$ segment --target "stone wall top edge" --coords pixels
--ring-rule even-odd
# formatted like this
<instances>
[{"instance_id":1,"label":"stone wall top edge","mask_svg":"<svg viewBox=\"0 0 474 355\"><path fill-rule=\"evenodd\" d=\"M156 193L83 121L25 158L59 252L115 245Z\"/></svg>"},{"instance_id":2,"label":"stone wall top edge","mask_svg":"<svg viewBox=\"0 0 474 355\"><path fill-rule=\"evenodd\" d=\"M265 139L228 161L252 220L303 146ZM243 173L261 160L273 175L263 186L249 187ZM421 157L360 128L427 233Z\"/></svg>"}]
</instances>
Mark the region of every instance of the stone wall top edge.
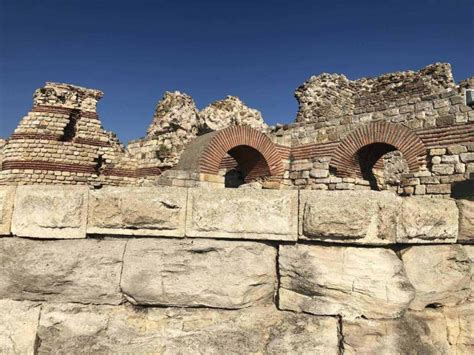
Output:
<instances>
[{"instance_id":1,"label":"stone wall top edge","mask_svg":"<svg viewBox=\"0 0 474 355\"><path fill-rule=\"evenodd\" d=\"M28 191L37 191L41 190L50 191L56 190L81 191L89 191L95 193L99 193L102 191L114 191L118 192L137 191L181 191L185 189L192 191L206 191L211 195L235 194L231 191L239 191L238 195L243 195L247 194L252 195L257 191L263 194L276 195L280 194L285 195L299 194L303 195L340 196L370 196L375 198L384 196L405 199L421 198L436 199L445 199L456 200L453 198L444 196L430 195L398 195L394 192L386 190L381 191L369 190L358 191L356 190L318 190L296 189L236 189L232 188L220 189L215 189L202 186L188 187L159 185L141 186L120 186L106 185L98 189L93 186L85 185L49 184L18 184L8 183L0 185L0 189L6 189L14 187L21 190Z\"/></svg>"}]
</instances>

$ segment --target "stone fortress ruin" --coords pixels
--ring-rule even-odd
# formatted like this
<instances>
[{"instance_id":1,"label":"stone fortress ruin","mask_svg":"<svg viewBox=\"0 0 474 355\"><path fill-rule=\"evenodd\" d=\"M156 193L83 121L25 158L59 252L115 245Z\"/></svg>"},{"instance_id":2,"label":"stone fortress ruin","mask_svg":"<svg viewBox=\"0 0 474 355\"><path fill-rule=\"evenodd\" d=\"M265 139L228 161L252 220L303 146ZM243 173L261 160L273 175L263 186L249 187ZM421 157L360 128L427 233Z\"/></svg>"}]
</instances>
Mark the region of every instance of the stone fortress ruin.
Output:
<instances>
[{"instance_id":1,"label":"stone fortress ruin","mask_svg":"<svg viewBox=\"0 0 474 355\"><path fill-rule=\"evenodd\" d=\"M239 98L229 96L199 111L190 96L177 92L167 92L158 104L151 124L144 138L130 142L126 148L111 133L103 130L95 107L103 94L99 91L66 84L49 83L35 92L33 106L1 149L2 163L0 184L32 184L84 184L92 186L145 186L150 185L223 187L240 185L257 181L266 188L296 188L327 190L392 189L403 195L420 195L429 194L450 195L453 185L469 180L474 170L473 152L474 110L467 102L466 92L474 87L474 78L455 84L449 64L433 64L417 72L406 71L352 81L341 75L324 74L312 77L296 90L299 107L295 123L268 128L258 110L248 108Z\"/></svg>"},{"instance_id":2,"label":"stone fortress ruin","mask_svg":"<svg viewBox=\"0 0 474 355\"><path fill-rule=\"evenodd\" d=\"M339 74L323 74L311 77L295 91L299 106L295 123L269 127L258 112L231 95L199 111L190 95L167 91L157 106L146 136L123 146L114 135L103 129L95 108L104 93L68 84L49 83L34 92L33 107L8 139L0 142L0 354L150 353L176 354L474 354L474 108L474 76L455 84L449 64L433 64L420 70L386 74L379 77L350 80Z\"/></svg>"}]
</instances>

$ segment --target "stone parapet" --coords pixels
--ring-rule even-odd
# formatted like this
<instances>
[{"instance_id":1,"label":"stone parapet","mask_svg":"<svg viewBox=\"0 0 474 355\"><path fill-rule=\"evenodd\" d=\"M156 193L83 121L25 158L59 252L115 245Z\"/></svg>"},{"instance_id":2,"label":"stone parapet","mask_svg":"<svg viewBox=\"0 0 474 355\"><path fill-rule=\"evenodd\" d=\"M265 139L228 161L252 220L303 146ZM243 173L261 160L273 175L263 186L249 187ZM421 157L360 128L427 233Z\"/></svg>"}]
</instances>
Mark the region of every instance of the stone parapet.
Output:
<instances>
[{"instance_id":1,"label":"stone parapet","mask_svg":"<svg viewBox=\"0 0 474 355\"><path fill-rule=\"evenodd\" d=\"M74 239L100 235L209 238L228 239L277 240L378 245L444 243L468 242L472 240L471 201L442 198L431 196L413 196L401 197L392 192L358 191L323 191L247 189L220 189L165 187L111 187L95 190L82 186L4 186L0 188L1 234L21 237L55 239Z\"/></svg>"}]
</instances>

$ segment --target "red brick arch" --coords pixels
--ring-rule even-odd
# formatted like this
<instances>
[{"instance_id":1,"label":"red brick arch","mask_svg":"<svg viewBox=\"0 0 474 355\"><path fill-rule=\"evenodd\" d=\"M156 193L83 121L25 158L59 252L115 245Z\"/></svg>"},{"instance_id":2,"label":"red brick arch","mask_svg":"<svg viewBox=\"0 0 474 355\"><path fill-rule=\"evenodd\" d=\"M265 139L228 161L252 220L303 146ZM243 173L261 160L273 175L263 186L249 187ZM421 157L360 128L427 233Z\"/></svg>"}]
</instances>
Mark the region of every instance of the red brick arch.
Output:
<instances>
[{"instance_id":1,"label":"red brick arch","mask_svg":"<svg viewBox=\"0 0 474 355\"><path fill-rule=\"evenodd\" d=\"M378 121L366 125L355 130L340 142L332 156L330 165L336 169L336 174L340 176L349 176L362 177L362 173L360 167L358 157L358 153L362 148L375 143L382 143L393 146L402 153L407 162L410 171L416 171L425 163L426 147L420 138L408 128L404 126L383 121Z\"/></svg>"},{"instance_id":2,"label":"red brick arch","mask_svg":"<svg viewBox=\"0 0 474 355\"><path fill-rule=\"evenodd\" d=\"M224 167L229 167L235 164L239 166L246 174L246 181L259 177L268 176L280 179L284 173L282 159L278 150L274 143L264 134L248 126L232 126L219 131L212 132L201 136L190 142L182 154L176 169L212 175L218 175L220 169Z\"/></svg>"},{"instance_id":3,"label":"red brick arch","mask_svg":"<svg viewBox=\"0 0 474 355\"><path fill-rule=\"evenodd\" d=\"M250 150L240 149L241 153L237 147L250 147L257 151L264 159L258 168L262 170L267 167L270 176L283 176L283 166L281 157L274 143L264 134L248 126L232 126L216 132L203 151L199 159L198 171L202 173L213 174L218 174L220 165L222 161L232 150L236 151L237 155L245 155L245 152ZM248 157L242 156L242 159L253 159L254 157Z\"/></svg>"}]
</instances>

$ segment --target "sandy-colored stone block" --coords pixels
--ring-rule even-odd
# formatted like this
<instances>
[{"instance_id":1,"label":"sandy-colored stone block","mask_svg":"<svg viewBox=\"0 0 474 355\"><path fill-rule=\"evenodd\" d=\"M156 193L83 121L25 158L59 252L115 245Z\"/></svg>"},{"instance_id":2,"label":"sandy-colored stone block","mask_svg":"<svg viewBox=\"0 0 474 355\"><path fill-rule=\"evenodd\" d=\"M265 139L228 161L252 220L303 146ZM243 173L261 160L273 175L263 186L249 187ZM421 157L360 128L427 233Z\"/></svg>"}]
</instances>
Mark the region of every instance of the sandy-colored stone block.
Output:
<instances>
[{"instance_id":1,"label":"sandy-colored stone block","mask_svg":"<svg viewBox=\"0 0 474 355\"><path fill-rule=\"evenodd\" d=\"M376 320L359 319L351 320L343 319L343 324L342 328L343 334L344 354L450 354L451 345L448 341L448 334L444 314L438 310L428 309L422 312L409 312L399 319Z\"/></svg>"},{"instance_id":2,"label":"sandy-colored stone block","mask_svg":"<svg viewBox=\"0 0 474 355\"><path fill-rule=\"evenodd\" d=\"M458 216L459 212L454 200L420 196L403 198L402 208L398 225L397 242L402 243L424 243L428 242L439 243L451 243L456 242L458 235Z\"/></svg>"},{"instance_id":3,"label":"sandy-colored stone block","mask_svg":"<svg viewBox=\"0 0 474 355\"><path fill-rule=\"evenodd\" d=\"M403 262L406 272L408 278L415 289L416 293L415 297L410 305L410 309L421 310L428 306L453 306L467 299L470 293L471 264L467 254L461 245L429 245L427 246L416 246L405 249L401 253Z\"/></svg>"},{"instance_id":4,"label":"sandy-colored stone block","mask_svg":"<svg viewBox=\"0 0 474 355\"><path fill-rule=\"evenodd\" d=\"M469 260L470 264L471 279L470 286L470 296L469 298L473 304L474 302L474 245L463 245L463 248Z\"/></svg>"},{"instance_id":5,"label":"sandy-colored stone block","mask_svg":"<svg viewBox=\"0 0 474 355\"><path fill-rule=\"evenodd\" d=\"M19 300L44 300L54 302L73 302L107 304L119 304L122 300L119 286L123 255L126 241L122 240L107 241L89 240L56 240L48 241L17 238L0 238L0 298L9 298Z\"/></svg>"},{"instance_id":6,"label":"sandy-colored stone block","mask_svg":"<svg viewBox=\"0 0 474 355\"><path fill-rule=\"evenodd\" d=\"M300 239L315 240L345 243L350 242L359 244L383 244L394 243L396 239L396 226L401 202L400 198L391 193L370 191L301 191L300 200Z\"/></svg>"},{"instance_id":7,"label":"sandy-colored stone block","mask_svg":"<svg viewBox=\"0 0 474 355\"><path fill-rule=\"evenodd\" d=\"M59 239L82 238L86 237L88 191L88 186L63 186L59 185L49 186L18 186L16 192L14 210L12 220L12 233L17 236L35 238L55 238Z\"/></svg>"},{"instance_id":8,"label":"sandy-colored stone block","mask_svg":"<svg viewBox=\"0 0 474 355\"><path fill-rule=\"evenodd\" d=\"M470 242L474 241L474 201L466 200L458 200L457 205L459 209L459 232L458 241L463 242Z\"/></svg>"},{"instance_id":9,"label":"sandy-colored stone block","mask_svg":"<svg viewBox=\"0 0 474 355\"><path fill-rule=\"evenodd\" d=\"M11 222L13 211L14 200L16 187L14 186L0 186L0 236L10 235L11 229Z\"/></svg>"},{"instance_id":10,"label":"sandy-colored stone block","mask_svg":"<svg viewBox=\"0 0 474 355\"><path fill-rule=\"evenodd\" d=\"M453 307L445 307L442 309L445 316L448 336L448 340L451 346L451 354L474 354L474 303L470 302L471 303L466 303Z\"/></svg>"},{"instance_id":11,"label":"sandy-colored stone block","mask_svg":"<svg viewBox=\"0 0 474 355\"><path fill-rule=\"evenodd\" d=\"M37 346L37 331L40 314L40 306L38 303L24 302L2 299L0 302L0 354L34 354Z\"/></svg>"},{"instance_id":12,"label":"sandy-colored stone block","mask_svg":"<svg viewBox=\"0 0 474 355\"><path fill-rule=\"evenodd\" d=\"M152 308L140 309L131 307L89 306L73 304L45 305L41 318L38 335L41 340L38 350L38 354L74 354L78 353L139 354L338 354L338 340L337 319L333 317L317 317L309 315L278 311L273 306L257 307L235 311L207 309Z\"/></svg>"},{"instance_id":13,"label":"sandy-colored stone block","mask_svg":"<svg viewBox=\"0 0 474 355\"><path fill-rule=\"evenodd\" d=\"M186 211L187 189L162 187L107 187L100 190L91 191L89 197L89 207L87 232L91 234L105 234L184 237L184 231Z\"/></svg>"},{"instance_id":14,"label":"sandy-colored stone block","mask_svg":"<svg viewBox=\"0 0 474 355\"><path fill-rule=\"evenodd\" d=\"M188 307L202 306L228 308L241 308L260 303L271 303L275 292L276 276L276 248L262 243L196 239L192 240L136 239L128 242L124 259L121 288L127 299L136 304Z\"/></svg>"},{"instance_id":15,"label":"sandy-colored stone block","mask_svg":"<svg viewBox=\"0 0 474 355\"><path fill-rule=\"evenodd\" d=\"M297 218L298 192L289 190L222 189L218 190L196 189L189 189L187 218L186 223L186 235L193 237L229 238L242 239L294 240L297 240Z\"/></svg>"},{"instance_id":16,"label":"sandy-colored stone block","mask_svg":"<svg viewBox=\"0 0 474 355\"><path fill-rule=\"evenodd\" d=\"M306 245L296 245L292 246L280 246L279 261L280 284L279 293L279 305L281 309L303 312L319 315L341 315L346 318L364 317L369 318L395 318L401 316L408 307L414 296L414 291L405 274L401 261L392 250L379 248L361 248Z\"/></svg>"}]
</instances>

